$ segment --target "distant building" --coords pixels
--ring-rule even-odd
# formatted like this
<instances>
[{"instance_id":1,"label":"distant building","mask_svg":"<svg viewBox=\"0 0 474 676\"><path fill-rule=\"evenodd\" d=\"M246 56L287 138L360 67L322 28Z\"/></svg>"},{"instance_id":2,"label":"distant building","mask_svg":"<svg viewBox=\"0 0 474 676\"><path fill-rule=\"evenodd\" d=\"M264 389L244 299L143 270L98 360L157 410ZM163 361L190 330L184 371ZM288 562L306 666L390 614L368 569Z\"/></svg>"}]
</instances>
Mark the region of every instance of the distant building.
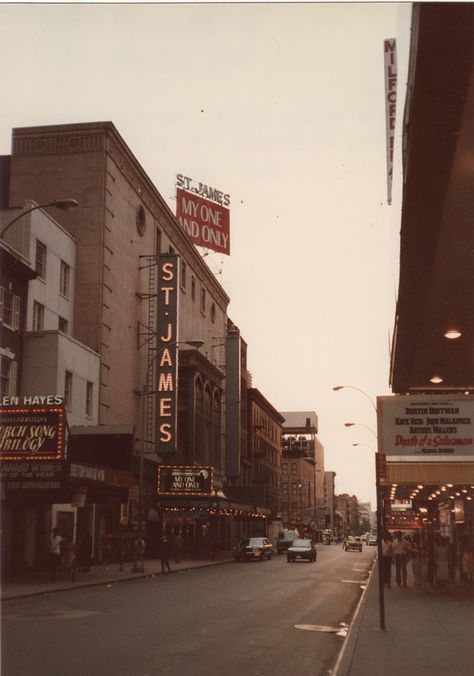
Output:
<instances>
[{"instance_id":1,"label":"distant building","mask_svg":"<svg viewBox=\"0 0 474 676\"><path fill-rule=\"evenodd\" d=\"M280 412L285 419L283 425L282 448L283 452L282 463L282 516L283 522L289 525L307 527L319 531L325 530L325 522L324 448L317 438L318 424L317 414L312 411L301 411L299 412Z\"/></svg>"}]
</instances>

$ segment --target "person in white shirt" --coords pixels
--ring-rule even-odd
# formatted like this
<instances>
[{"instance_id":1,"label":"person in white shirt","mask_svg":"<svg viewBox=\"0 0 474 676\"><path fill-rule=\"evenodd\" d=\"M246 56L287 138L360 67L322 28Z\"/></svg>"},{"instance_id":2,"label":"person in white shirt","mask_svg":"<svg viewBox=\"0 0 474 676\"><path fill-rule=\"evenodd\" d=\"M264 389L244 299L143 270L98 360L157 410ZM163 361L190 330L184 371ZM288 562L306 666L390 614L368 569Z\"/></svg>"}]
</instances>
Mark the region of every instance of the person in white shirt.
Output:
<instances>
[{"instance_id":1,"label":"person in white shirt","mask_svg":"<svg viewBox=\"0 0 474 676\"><path fill-rule=\"evenodd\" d=\"M60 562L62 550L61 552L62 542L63 544L64 540L60 534L58 528L53 528L53 529L50 541L50 553L51 575L51 579L55 581Z\"/></svg>"},{"instance_id":2,"label":"person in white shirt","mask_svg":"<svg viewBox=\"0 0 474 676\"><path fill-rule=\"evenodd\" d=\"M383 537L382 546L382 571L383 585L389 588L391 587L391 569L393 557L393 546L392 541L390 536L387 532Z\"/></svg>"}]
</instances>

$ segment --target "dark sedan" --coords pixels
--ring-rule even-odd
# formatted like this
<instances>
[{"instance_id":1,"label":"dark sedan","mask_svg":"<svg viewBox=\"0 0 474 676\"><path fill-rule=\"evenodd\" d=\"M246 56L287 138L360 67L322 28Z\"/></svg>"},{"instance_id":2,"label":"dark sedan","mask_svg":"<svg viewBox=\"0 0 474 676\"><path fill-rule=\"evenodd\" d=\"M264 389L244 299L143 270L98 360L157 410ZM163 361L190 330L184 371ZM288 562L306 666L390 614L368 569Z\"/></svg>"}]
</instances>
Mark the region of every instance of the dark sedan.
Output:
<instances>
[{"instance_id":1,"label":"dark sedan","mask_svg":"<svg viewBox=\"0 0 474 676\"><path fill-rule=\"evenodd\" d=\"M272 558L273 548L271 543L267 537L253 537L240 540L240 541L235 549L235 561L258 559L256 560L262 560L265 558L270 559Z\"/></svg>"},{"instance_id":2,"label":"dark sedan","mask_svg":"<svg viewBox=\"0 0 474 676\"><path fill-rule=\"evenodd\" d=\"M309 562L315 562L317 558L317 554L315 544L311 540L303 539L296 539L287 551L287 563L294 562L298 559L306 560Z\"/></svg>"}]
</instances>

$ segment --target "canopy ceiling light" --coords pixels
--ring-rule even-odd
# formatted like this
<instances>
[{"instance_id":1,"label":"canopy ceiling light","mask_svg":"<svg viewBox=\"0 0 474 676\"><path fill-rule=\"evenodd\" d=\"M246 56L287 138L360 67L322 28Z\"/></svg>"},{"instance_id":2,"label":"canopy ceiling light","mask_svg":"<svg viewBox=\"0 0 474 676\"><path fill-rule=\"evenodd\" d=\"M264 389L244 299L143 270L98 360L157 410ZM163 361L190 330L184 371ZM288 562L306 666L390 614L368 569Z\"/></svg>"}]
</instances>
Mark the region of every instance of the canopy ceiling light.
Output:
<instances>
[{"instance_id":1,"label":"canopy ceiling light","mask_svg":"<svg viewBox=\"0 0 474 676\"><path fill-rule=\"evenodd\" d=\"M462 334L459 330L454 328L450 328L444 333L444 337L448 339L453 340L460 338Z\"/></svg>"},{"instance_id":2,"label":"canopy ceiling light","mask_svg":"<svg viewBox=\"0 0 474 676\"><path fill-rule=\"evenodd\" d=\"M439 384L443 382L443 378L442 377L438 375L435 375L430 378L430 382L434 384Z\"/></svg>"}]
</instances>

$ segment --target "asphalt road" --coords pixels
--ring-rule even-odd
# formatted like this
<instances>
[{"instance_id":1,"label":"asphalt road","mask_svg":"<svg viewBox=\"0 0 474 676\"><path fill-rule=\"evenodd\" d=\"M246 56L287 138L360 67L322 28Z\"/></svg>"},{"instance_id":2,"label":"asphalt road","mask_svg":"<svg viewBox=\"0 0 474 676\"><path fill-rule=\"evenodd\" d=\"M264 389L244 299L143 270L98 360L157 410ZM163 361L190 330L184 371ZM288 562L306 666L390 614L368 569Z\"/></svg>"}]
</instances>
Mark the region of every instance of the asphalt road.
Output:
<instances>
[{"instance_id":1,"label":"asphalt road","mask_svg":"<svg viewBox=\"0 0 474 676\"><path fill-rule=\"evenodd\" d=\"M331 673L375 555L374 548L364 547L363 552L344 552L340 546L319 545L317 563L300 562L288 564L285 557L275 555L271 561L233 563L169 575L4 602L2 612L2 674L9 676L242 676L317 676Z\"/></svg>"}]
</instances>

